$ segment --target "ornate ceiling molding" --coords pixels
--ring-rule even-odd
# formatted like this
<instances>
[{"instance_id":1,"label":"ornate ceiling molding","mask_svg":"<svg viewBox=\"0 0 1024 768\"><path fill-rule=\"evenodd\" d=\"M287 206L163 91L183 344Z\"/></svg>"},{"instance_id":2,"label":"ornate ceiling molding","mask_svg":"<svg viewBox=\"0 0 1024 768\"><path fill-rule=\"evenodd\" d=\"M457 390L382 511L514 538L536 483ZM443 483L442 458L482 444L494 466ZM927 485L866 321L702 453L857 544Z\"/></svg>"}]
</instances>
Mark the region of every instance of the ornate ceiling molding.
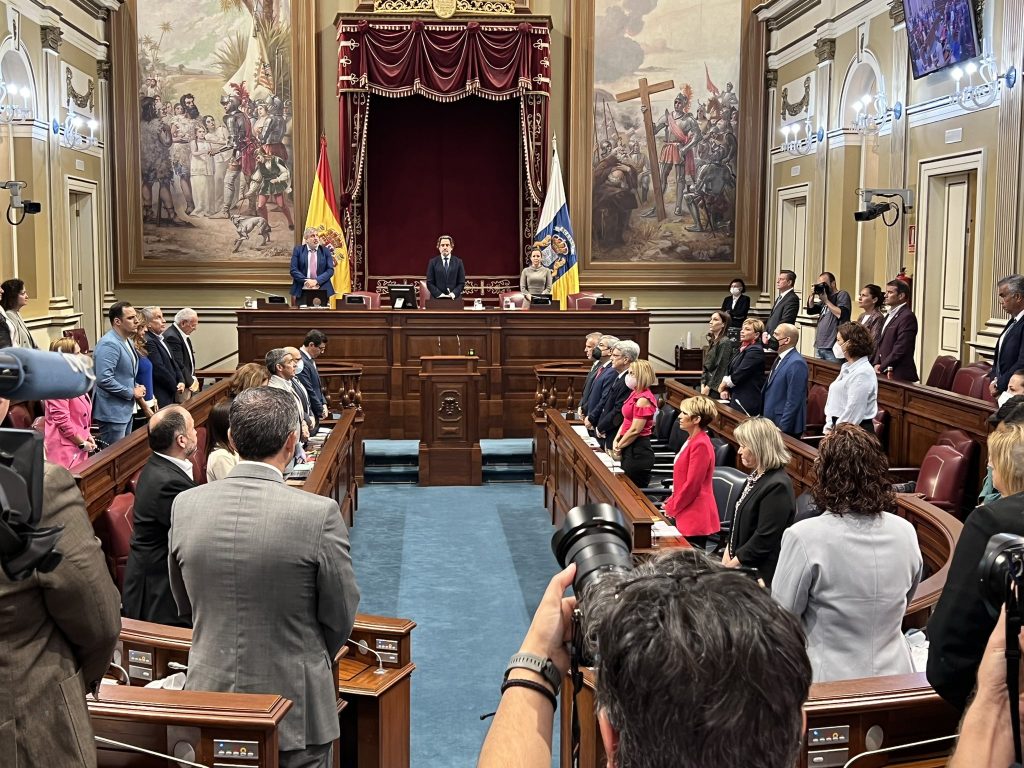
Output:
<instances>
[{"instance_id":1,"label":"ornate ceiling molding","mask_svg":"<svg viewBox=\"0 0 1024 768\"><path fill-rule=\"evenodd\" d=\"M821 38L815 42L815 54L819 64L830 61L834 61L836 52L836 42L835 38ZM896 1L901 3L901 0Z\"/></svg>"}]
</instances>

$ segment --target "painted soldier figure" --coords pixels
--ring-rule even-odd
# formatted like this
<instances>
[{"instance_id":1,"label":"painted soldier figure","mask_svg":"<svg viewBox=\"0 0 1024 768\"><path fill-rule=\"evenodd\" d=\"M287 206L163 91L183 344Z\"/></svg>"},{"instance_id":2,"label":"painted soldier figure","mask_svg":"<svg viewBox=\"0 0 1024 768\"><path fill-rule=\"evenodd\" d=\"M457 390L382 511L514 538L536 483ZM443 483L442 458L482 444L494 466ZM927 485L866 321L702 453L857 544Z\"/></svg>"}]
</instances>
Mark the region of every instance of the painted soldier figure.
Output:
<instances>
[{"instance_id":1,"label":"painted soldier figure","mask_svg":"<svg viewBox=\"0 0 1024 768\"><path fill-rule=\"evenodd\" d=\"M256 143L249 118L241 109L241 99L236 95L225 95L219 99L225 113L223 121L228 133L228 143L230 158L224 179L223 206L220 215L226 218L245 191L256 165L255 149Z\"/></svg>"},{"instance_id":2,"label":"painted soldier figure","mask_svg":"<svg viewBox=\"0 0 1024 768\"><path fill-rule=\"evenodd\" d=\"M666 110L665 116L654 128L655 133L665 129L666 136L660 157L660 164L663 194L667 189L669 172L675 168L676 198L675 215L682 215L687 176L695 182L697 175L693 148L701 141L702 135L698 123L689 110L689 97L680 91L674 101L671 113ZM643 215L654 216L653 210Z\"/></svg>"}]
</instances>

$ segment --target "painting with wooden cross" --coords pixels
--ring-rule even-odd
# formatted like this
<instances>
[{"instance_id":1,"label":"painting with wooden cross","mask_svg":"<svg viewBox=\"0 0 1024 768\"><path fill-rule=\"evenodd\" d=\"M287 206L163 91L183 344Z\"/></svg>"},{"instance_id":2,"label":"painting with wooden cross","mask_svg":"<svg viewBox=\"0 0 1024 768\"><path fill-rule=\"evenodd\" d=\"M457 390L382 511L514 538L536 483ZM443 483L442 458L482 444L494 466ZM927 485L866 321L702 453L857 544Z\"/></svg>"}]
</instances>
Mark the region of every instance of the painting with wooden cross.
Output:
<instances>
[{"instance_id":1,"label":"painting with wooden cross","mask_svg":"<svg viewBox=\"0 0 1024 768\"><path fill-rule=\"evenodd\" d=\"M733 261L739 112L738 96L741 0L718 0L714 3L696 3L685 0L595 0L594 37L591 257L592 262L692 263Z\"/></svg>"}]
</instances>

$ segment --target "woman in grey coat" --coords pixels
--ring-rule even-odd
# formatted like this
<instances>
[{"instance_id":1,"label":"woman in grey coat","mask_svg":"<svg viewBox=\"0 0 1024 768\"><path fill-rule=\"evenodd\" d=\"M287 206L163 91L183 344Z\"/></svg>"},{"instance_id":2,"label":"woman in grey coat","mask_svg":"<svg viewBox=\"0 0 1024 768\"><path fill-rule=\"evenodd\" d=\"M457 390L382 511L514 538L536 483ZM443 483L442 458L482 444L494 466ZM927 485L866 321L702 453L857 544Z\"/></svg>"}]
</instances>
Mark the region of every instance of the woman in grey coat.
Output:
<instances>
[{"instance_id":1,"label":"woman in grey coat","mask_svg":"<svg viewBox=\"0 0 1024 768\"><path fill-rule=\"evenodd\" d=\"M812 492L817 508L826 510L823 515L793 524L783 535L781 552L772 587L772 595L780 604L801 619L806 635L814 682L913 673L910 649L901 631L901 621L921 579L923 562L914 528L909 522L888 511L895 508L895 499L887 479L888 463L876 438L855 424L839 423L822 442L815 465L816 483Z\"/></svg>"},{"instance_id":2,"label":"woman in grey coat","mask_svg":"<svg viewBox=\"0 0 1024 768\"><path fill-rule=\"evenodd\" d=\"M703 368L701 380L701 394L708 396L717 391L723 377L727 374L729 365L735 351L731 340L728 335L731 319L730 313L722 309L713 313L709 322L709 331L707 338L709 345L704 354Z\"/></svg>"}]
</instances>

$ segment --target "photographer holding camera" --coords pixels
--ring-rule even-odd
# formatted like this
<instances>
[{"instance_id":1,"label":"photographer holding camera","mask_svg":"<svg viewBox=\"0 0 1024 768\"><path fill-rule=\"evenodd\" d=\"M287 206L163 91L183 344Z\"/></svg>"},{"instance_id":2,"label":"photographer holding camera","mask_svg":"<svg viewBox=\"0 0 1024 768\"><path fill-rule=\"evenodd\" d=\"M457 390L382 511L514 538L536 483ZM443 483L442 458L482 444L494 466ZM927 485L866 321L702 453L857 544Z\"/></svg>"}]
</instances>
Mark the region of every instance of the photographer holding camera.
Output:
<instances>
[{"instance_id":1,"label":"photographer holding camera","mask_svg":"<svg viewBox=\"0 0 1024 768\"><path fill-rule=\"evenodd\" d=\"M818 321L814 344L817 358L832 362L843 362L844 355L834 349L836 342L837 330L840 325L849 321L852 313L852 299L847 291L838 291L834 274L830 272L822 272L818 278L818 282L814 284L805 309L808 314L820 316Z\"/></svg>"},{"instance_id":2,"label":"photographer holding camera","mask_svg":"<svg viewBox=\"0 0 1024 768\"><path fill-rule=\"evenodd\" d=\"M598 660L596 669L597 719L609 766L642 764L649 768L688 766L743 765L752 768L787 768L796 764L804 722L801 708L809 691L811 672L800 624L745 572L725 568L694 549L670 550L636 566L586 573L587 560L578 548L571 564L550 581L518 655L512 658L502 699L480 755L479 768L549 766L556 686L571 665L565 645L570 639L576 598L561 596L575 580L582 617L577 636L585 639L587 655ZM539 662L527 670L521 653Z\"/></svg>"}]
</instances>

